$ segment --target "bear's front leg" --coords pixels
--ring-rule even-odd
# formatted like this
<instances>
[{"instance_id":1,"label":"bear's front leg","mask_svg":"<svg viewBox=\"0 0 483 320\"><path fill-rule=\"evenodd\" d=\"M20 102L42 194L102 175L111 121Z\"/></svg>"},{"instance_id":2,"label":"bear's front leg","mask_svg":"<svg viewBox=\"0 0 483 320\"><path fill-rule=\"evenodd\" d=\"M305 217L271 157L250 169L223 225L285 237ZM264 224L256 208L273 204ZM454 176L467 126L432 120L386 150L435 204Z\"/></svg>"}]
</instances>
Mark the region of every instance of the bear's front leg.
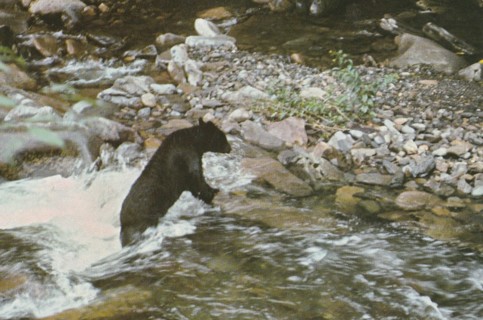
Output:
<instances>
[{"instance_id":1,"label":"bear's front leg","mask_svg":"<svg viewBox=\"0 0 483 320\"><path fill-rule=\"evenodd\" d=\"M198 198L199 198L208 204L211 204L213 199L215 196L219 191L219 189L210 187L205 181L203 181L204 185L200 191Z\"/></svg>"}]
</instances>

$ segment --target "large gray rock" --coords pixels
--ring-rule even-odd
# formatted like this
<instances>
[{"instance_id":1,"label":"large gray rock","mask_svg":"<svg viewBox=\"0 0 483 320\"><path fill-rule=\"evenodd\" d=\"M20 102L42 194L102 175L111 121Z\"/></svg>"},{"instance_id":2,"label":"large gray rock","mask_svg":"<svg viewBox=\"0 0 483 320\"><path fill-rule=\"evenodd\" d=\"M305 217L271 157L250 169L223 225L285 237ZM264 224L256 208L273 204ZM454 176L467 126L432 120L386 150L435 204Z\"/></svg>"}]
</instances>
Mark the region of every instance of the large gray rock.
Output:
<instances>
[{"instance_id":1,"label":"large gray rock","mask_svg":"<svg viewBox=\"0 0 483 320\"><path fill-rule=\"evenodd\" d=\"M279 122L275 122L268 125L268 132L273 135L284 141L289 145L306 145L308 141L307 134L305 128L305 121L302 119L294 117L290 117Z\"/></svg>"},{"instance_id":2,"label":"large gray rock","mask_svg":"<svg viewBox=\"0 0 483 320\"><path fill-rule=\"evenodd\" d=\"M297 197L303 197L312 194L313 190L308 184L291 173L279 162L271 158L249 158L243 159L241 164L243 168L257 177L257 179L269 184L276 190Z\"/></svg>"},{"instance_id":3,"label":"large gray rock","mask_svg":"<svg viewBox=\"0 0 483 320\"><path fill-rule=\"evenodd\" d=\"M458 56L454 53L442 47L434 41L410 34L403 34L395 38L399 48L398 51L399 56L393 59L390 63L391 66L404 68L413 65L424 64L431 65L435 70L449 74L455 73L466 65L463 58Z\"/></svg>"},{"instance_id":4,"label":"large gray rock","mask_svg":"<svg viewBox=\"0 0 483 320\"><path fill-rule=\"evenodd\" d=\"M247 141L268 150L276 151L281 150L284 146L284 142L280 139L274 136L268 132L258 124L254 122L248 120L242 123L242 137Z\"/></svg>"},{"instance_id":5,"label":"large gray rock","mask_svg":"<svg viewBox=\"0 0 483 320\"><path fill-rule=\"evenodd\" d=\"M79 0L37 0L30 3L29 12L35 15L43 16L58 15L63 16L66 26L71 27L79 23L82 11L86 6L86 4Z\"/></svg>"}]
</instances>

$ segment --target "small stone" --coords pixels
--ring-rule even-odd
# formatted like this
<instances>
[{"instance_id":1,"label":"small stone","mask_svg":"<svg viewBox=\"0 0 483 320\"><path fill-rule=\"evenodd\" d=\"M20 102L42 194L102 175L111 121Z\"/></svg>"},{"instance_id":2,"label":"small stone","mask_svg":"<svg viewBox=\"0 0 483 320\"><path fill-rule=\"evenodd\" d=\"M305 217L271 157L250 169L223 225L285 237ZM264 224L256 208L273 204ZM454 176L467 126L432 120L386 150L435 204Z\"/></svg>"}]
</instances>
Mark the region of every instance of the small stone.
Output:
<instances>
[{"instance_id":1,"label":"small stone","mask_svg":"<svg viewBox=\"0 0 483 320\"><path fill-rule=\"evenodd\" d=\"M473 147L473 145L467 142L460 140L456 140L452 141L451 145L447 150L447 154L450 155L458 157L465 155L465 153L469 152Z\"/></svg>"},{"instance_id":2,"label":"small stone","mask_svg":"<svg viewBox=\"0 0 483 320\"><path fill-rule=\"evenodd\" d=\"M423 177L427 176L433 171L436 166L436 164L434 158L430 156L426 156L428 157L416 157L416 159L411 160L409 165L409 169L412 176L416 178L417 177Z\"/></svg>"},{"instance_id":3,"label":"small stone","mask_svg":"<svg viewBox=\"0 0 483 320\"><path fill-rule=\"evenodd\" d=\"M410 127L412 127L419 131L425 131L426 129L426 125L422 123L414 123L410 125L412 126Z\"/></svg>"},{"instance_id":4,"label":"small stone","mask_svg":"<svg viewBox=\"0 0 483 320\"><path fill-rule=\"evenodd\" d=\"M405 133L406 134L414 134L416 132L414 128L413 128L409 126L405 125L401 128L401 132Z\"/></svg>"},{"instance_id":5,"label":"small stone","mask_svg":"<svg viewBox=\"0 0 483 320\"><path fill-rule=\"evenodd\" d=\"M101 13L105 13L109 12L110 8L104 3L101 3L98 7L98 8Z\"/></svg>"},{"instance_id":6,"label":"small stone","mask_svg":"<svg viewBox=\"0 0 483 320\"><path fill-rule=\"evenodd\" d=\"M252 117L252 112L247 111L245 108L238 108L229 114L228 119L231 121L239 123L248 120Z\"/></svg>"},{"instance_id":7,"label":"small stone","mask_svg":"<svg viewBox=\"0 0 483 320\"><path fill-rule=\"evenodd\" d=\"M155 96L151 93L146 93L141 96L141 101L143 105L147 107L151 107L151 108L156 106L157 100Z\"/></svg>"},{"instance_id":8,"label":"small stone","mask_svg":"<svg viewBox=\"0 0 483 320\"><path fill-rule=\"evenodd\" d=\"M357 130L351 129L353 130L349 130L349 134L355 139L360 139L364 136L364 132L360 131L361 130Z\"/></svg>"},{"instance_id":9,"label":"small stone","mask_svg":"<svg viewBox=\"0 0 483 320\"><path fill-rule=\"evenodd\" d=\"M462 178L458 180L457 187L457 191L465 195L471 194L473 189L471 185L470 185L465 181L466 180Z\"/></svg>"},{"instance_id":10,"label":"small stone","mask_svg":"<svg viewBox=\"0 0 483 320\"><path fill-rule=\"evenodd\" d=\"M408 154L417 154L418 152L418 147L415 142L411 139L410 138L403 146L403 150Z\"/></svg>"},{"instance_id":11,"label":"small stone","mask_svg":"<svg viewBox=\"0 0 483 320\"><path fill-rule=\"evenodd\" d=\"M172 84L152 84L151 83L150 88L152 91L153 92L160 95L166 95L175 94L177 91L176 86L175 86Z\"/></svg>"},{"instance_id":12,"label":"small stone","mask_svg":"<svg viewBox=\"0 0 483 320\"><path fill-rule=\"evenodd\" d=\"M148 107L147 107L139 109L137 114L139 118L145 119L149 118L149 117L151 113L151 109Z\"/></svg>"},{"instance_id":13,"label":"small stone","mask_svg":"<svg viewBox=\"0 0 483 320\"><path fill-rule=\"evenodd\" d=\"M352 147L354 143L354 141L350 135L346 134L341 131L338 131L329 139L328 144L335 148L336 149L343 152L348 152Z\"/></svg>"},{"instance_id":14,"label":"small stone","mask_svg":"<svg viewBox=\"0 0 483 320\"><path fill-rule=\"evenodd\" d=\"M433 151L432 154L435 156L443 157L448 153L448 149L443 147L439 148L438 149Z\"/></svg>"},{"instance_id":15,"label":"small stone","mask_svg":"<svg viewBox=\"0 0 483 320\"><path fill-rule=\"evenodd\" d=\"M390 185L393 179L393 176L389 175L383 175L379 173L361 173L356 176L356 181L360 183L366 184L373 185L387 186Z\"/></svg>"},{"instance_id":16,"label":"small stone","mask_svg":"<svg viewBox=\"0 0 483 320\"><path fill-rule=\"evenodd\" d=\"M394 121L395 124L399 126L401 126L408 122L410 120L407 118L396 118Z\"/></svg>"}]
</instances>

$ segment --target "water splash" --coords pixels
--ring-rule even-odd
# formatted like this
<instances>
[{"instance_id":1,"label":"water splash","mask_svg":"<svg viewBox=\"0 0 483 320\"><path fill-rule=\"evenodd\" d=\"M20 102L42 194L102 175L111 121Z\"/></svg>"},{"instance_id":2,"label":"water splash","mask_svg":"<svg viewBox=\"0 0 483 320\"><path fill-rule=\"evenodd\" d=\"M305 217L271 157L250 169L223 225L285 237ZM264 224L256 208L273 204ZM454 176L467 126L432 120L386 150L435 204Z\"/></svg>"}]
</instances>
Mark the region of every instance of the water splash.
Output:
<instances>
[{"instance_id":1,"label":"water splash","mask_svg":"<svg viewBox=\"0 0 483 320\"><path fill-rule=\"evenodd\" d=\"M197 219L207 211L217 209L207 205L185 192L160 222L158 226L148 229L145 233L144 241L132 247L121 248L119 237L120 228L119 214L122 203L131 185L141 172L141 168L130 168L123 167L69 177L53 176L41 179L23 180L0 184L0 234L7 234L25 245L23 249L13 245L15 251L27 250L19 257L17 252L3 259L12 247L12 244L0 245L0 256L3 264L0 276L19 277L26 280L0 301L0 318L42 317L57 313L67 309L80 307L89 304L98 297L99 291L92 283L91 279L126 271L126 268L136 268L136 264L126 263L130 258L148 256L151 252L161 249L163 240L168 237L179 237L195 232ZM237 178L233 165L227 164L231 159L210 155L204 162L210 183L219 187L219 182L226 181L227 189L233 188L246 180ZM145 267L140 259L139 268Z\"/></svg>"}]
</instances>

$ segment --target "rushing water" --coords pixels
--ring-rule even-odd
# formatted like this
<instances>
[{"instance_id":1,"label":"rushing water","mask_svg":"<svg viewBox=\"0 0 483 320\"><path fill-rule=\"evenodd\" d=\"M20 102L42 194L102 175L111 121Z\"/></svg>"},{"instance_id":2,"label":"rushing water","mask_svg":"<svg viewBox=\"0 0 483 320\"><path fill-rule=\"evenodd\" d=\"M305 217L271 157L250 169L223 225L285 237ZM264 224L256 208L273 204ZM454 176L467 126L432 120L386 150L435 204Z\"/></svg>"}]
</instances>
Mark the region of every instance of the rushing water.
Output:
<instances>
[{"instance_id":1,"label":"rushing water","mask_svg":"<svg viewBox=\"0 0 483 320\"><path fill-rule=\"evenodd\" d=\"M209 182L225 190L216 200L219 206L209 207L185 193L158 226L147 231L147 239L134 247L120 248L118 213L123 199L140 169L113 169L67 178L56 176L40 179L9 182L0 184L0 318L97 319L466 319L482 319L483 312L483 258L479 253L380 222L373 222L346 215L326 205L324 195L295 202L263 189L255 188L246 175L239 169L237 156L211 155L204 160Z\"/></svg>"}]
</instances>

